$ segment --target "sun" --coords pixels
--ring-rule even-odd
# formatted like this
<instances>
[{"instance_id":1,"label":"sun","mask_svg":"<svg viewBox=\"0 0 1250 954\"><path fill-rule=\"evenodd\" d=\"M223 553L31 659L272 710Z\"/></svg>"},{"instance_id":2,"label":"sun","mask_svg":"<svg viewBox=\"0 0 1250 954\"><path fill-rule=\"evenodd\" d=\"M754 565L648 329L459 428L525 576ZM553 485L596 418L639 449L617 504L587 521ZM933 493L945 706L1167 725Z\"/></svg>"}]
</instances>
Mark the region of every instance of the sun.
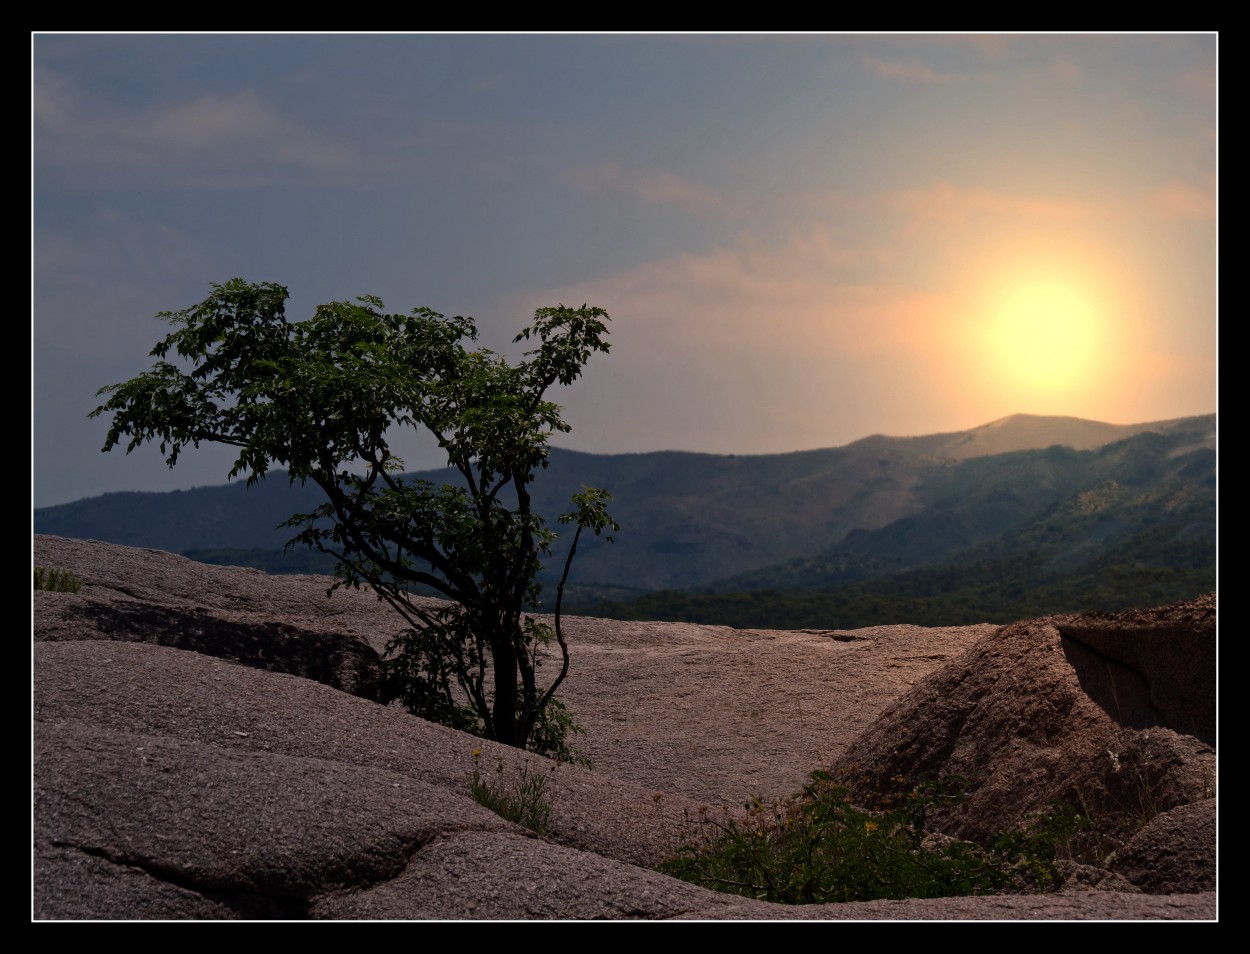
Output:
<instances>
[{"instance_id":1,"label":"sun","mask_svg":"<svg viewBox=\"0 0 1250 954\"><path fill-rule=\"evenodd\" d=\"M1115 271L1095 249L1075 244L1061 249L1050 243L1009 244L981 258L970 273L965 308L957 324L963 328L962 389L995 399L995 404L1037 413L1072 414L1104 402L1123 368L1117 352L1124 344L1123 317L1127 303Z\"/></svg>"},{"instance_id":2,"label":"sun","mask_svg":"<svg viewBox=\"0 0 1250 954\"><path fill-rule=\"evenodd\" d=\"M1039 394L1068 392L1082 387L1097 370L1099 358L1107 346L1107 323L1096 295L1089 289L1070 279L1049 277L1026 279L1002 290L998 301L991 304L984 328L986 356L999 375L1011 382L1013 388Z\"/></svg>"}]
</instances>

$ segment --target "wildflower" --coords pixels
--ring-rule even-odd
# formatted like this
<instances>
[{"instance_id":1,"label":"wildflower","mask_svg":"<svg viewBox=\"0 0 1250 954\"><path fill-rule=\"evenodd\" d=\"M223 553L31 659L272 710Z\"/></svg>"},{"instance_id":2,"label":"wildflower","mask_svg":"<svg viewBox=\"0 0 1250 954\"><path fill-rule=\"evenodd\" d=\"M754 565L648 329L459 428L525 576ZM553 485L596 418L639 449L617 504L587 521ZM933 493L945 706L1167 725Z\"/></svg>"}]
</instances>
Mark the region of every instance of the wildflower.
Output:
<instances>
[{"instance_id":1,"label":"wildflower","mask_svg":"<svg viewBox=\"0 0 1250 954\"><path fill-rule=\"evenodd\" d=\"M866 832L870 832L874 831L878 829L877 823L870 821L865 821L865 828Z\"/></svg>"},{"instance_id":2,"label":"wildflower","mask_svg":"<svg viewBox=\"0 0 1250 954\"><path fill-rule=\"evenodd\" d=\"M472 750L472 757L475 759L479 758L481 754L481 751L478 747Z\"/></svg>"}]
</instances>

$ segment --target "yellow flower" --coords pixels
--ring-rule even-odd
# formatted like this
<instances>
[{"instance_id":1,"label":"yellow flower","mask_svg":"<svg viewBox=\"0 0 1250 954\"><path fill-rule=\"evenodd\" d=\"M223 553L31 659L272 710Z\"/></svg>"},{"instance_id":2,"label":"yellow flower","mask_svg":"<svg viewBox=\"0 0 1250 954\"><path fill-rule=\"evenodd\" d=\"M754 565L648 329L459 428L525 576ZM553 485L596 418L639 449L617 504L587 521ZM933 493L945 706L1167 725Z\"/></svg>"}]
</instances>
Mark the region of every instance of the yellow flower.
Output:
<instances>
[{"instance_id":1,"label":"yellow flower","mask_svg":"<svg viewBox=\"0 0 1250 954\"><path fill-rule=\"evenodd\" d=\"M481 754L481 749L474 749L471 754L474 759L478 758Z\"/></svg>"},{"instance_id":2,"label":"yellow flower","mask_svg":"<svg viewBox=\"0 0 1250 954\"><path fill-rule=\"evenodd\" d=\"M865 828L867 832L871 832L878 829L878 825L874 822L870 821L865 821Z\"/></svg>"}]
</instances>

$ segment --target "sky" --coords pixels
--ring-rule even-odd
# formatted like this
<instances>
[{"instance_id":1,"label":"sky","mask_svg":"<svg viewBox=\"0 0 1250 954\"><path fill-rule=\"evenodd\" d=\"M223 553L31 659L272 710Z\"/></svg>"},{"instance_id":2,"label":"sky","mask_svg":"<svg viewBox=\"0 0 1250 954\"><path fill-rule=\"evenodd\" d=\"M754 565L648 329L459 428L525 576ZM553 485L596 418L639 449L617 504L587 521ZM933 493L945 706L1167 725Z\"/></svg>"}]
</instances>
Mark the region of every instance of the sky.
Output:
<instances>
[{"instance_id":1,"label":"sky","mask_svg":"<svg viewBox=\"0 0 1250 954\"><path fill-rule=\"evenodd\" d=\"M573 429L552 443L597 454L672 450L760 455L842 445L872 434L913 435L964 430L1016 413L1066 415L1116 423L1164 420L1217 410L1217 38L1215 34L1088 35L188 35L32 34L32 501L38 508L119 490L163 490L224 483L234 455L220 446L188 451L171 471L156 446L102 454L108 419L88 420L100 388L143 373L167 327L154 316L194 305L231 277L289 287L288 317L303 321L322 303L376 294L396 313L421 307L477 319L482 345L504 352L540 306L591 304L609 311L612 352L593 356L578 383L551 393ZM396 444L410 470L445 465L433 441L399 437Z\"/></svg>"}]
</instances>

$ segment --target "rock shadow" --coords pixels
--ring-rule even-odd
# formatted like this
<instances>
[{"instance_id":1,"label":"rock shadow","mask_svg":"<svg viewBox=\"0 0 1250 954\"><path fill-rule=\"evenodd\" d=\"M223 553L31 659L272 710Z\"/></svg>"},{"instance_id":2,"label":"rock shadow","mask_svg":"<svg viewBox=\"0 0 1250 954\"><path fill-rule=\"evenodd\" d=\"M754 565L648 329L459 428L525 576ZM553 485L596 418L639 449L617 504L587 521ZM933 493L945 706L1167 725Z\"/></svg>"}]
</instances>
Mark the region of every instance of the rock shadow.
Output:
<instances>
[{"instance_id":1,"label":"rock shadow","mask_svg":"<svg viewBox=\"0 0 1250 954\"><path fill-rule=\"evenodd\" d=\"M75 636L55 635L46 639L97 638L146 643L204 654L258 669L303 677L372 701L386 702L381 661L376 651L364 641L339 634L315 632L280 622L246 622L224 619L202 609L182 609L142 603L103 603L91 601L71 611L91 628Z\"/></svg>"}]
</instances>

